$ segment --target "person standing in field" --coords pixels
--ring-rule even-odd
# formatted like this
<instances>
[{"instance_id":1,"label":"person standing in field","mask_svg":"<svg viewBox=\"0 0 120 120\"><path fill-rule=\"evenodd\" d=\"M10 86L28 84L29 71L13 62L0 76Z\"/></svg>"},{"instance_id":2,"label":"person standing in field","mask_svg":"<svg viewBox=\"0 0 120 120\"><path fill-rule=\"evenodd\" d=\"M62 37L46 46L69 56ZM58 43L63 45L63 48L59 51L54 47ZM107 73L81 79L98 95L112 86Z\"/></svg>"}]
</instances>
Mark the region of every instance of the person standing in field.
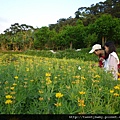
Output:
<instances>
[{"instance_id":1,"label":"person standing in field","mask_svg":"<svg viewBox=\"0 0 120 120\"><path fill-rule=\"evenodd\" d=\"M104 61L105 56L105 52L102 48L100 44L95 44L92 48L90 52L88 53L93 53L99 57L98 63L99 62L98 66L101 68L103 68L104 64L105 59Z\"/></svg>"},{"instance_id":2,"label":"person standing in field","mask_svg":"<svg viewBox=\"0 0 120 120\"><path fill-rule=\"evenodd\" d=\"M113 42L111 41L107 41L109 42L106 42L104 46L106 55L105 56L105 64L104 65L105 71L107 71L111 72L115 80L119 79L118 78L118 68L119 60L118 55L117 55L115 46Z\"/></svg>"}]
</instances>

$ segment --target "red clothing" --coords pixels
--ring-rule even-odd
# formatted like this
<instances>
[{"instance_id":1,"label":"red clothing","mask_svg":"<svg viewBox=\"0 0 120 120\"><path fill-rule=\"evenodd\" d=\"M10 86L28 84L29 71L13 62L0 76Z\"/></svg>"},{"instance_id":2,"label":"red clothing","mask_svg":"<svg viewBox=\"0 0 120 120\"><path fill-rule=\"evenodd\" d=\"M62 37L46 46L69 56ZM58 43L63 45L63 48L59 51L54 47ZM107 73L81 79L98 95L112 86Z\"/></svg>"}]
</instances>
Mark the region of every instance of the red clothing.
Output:
<instances>
[{"instance_id":1,"label":"red clothing","mask_svg":"<svg viewBox=\"0 0 120 120\"><path fill-rule=\"evenodd\" d=\"M120 68L120 63L119 61L118 68L119 70Z\"/></svg>"},{"instance_id":2,"label":"red clothing","mask_svg":"<svg viewBox=\"0 0 120 120\"><path fill-rule=\"evenodd\" d=\"M106 57L103 56L99 57L99 67L102 68L103 66L103 60L104 58ZM101 57L102 59L100 59Z\"/></svg>"}]
</instances>

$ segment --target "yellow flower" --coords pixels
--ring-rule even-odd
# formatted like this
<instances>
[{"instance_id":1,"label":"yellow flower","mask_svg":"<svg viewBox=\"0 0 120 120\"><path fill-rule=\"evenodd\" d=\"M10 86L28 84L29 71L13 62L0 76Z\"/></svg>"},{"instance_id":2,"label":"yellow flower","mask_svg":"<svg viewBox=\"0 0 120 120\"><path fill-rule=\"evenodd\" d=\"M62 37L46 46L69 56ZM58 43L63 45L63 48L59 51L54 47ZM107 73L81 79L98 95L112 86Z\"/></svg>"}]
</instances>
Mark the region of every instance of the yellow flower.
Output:
<instances>
[{"instance_id":1,"label":"yellow flower","mask_svg":"<svg viewBox=\"0 0 120 120\"><path fill-rule=\"evenodd\" d=\"M78 103L78 106L82 106L83 107L87 105L79 103Z\"/></svg>"},{"instance_id":2,"label":"yellow flower","mask_svg":"<svg viewBox=\"0 0 120 120\"><path fill-rule=\"evenodd\" d=\"M71 87L66 85L66 88L69 89L71 89L69 88Z\"/></svg>"},{"instance_id":3,"label":"yellow flower","mask_svg":"<svg viewBox=\"0 0 120 120\"><path fill-rule=\"evenodd\" d=\"M24 82L24 84L29 84L26 82Z\"/></svg>"},{"instance_id":4,"label":"yellow flower","mask_svg":"<svg viewBox=\"0 0 120 120\"><path fill-rule=\"evenodd\" d=\"M120 87L119 86L115 86L114 89L120 89Z\"/></svg>"},{"instance_id":5,"label":"yellow flower","mask_svg":"<svg viewBox=\"0 0 120 120\"><path fill-rule=\"evenodd\" d=\"M8 84L8 81L5 81L5 84Z\"/></svg>"},{"instance_id":6,"label":"yellow flower","mask_svg":"<svg viewBox=\"0 0 120 120\"><path fill-rule=\"evenodd\" d=\"M59 91L59 93L56 93L56 98L60 98L63 97L63 93L62 95Z\"/></svg>"},{"instance_id":7,"label":"yellow flower","mask_svg":"<svg viewBox=\"0 0 120 120\"><path fill-rule=\"evenodd\" d=\"M52 81L51 80L47 80L46 85L47 83L47 85L52 83Z\"/></svg>"},{"instance_id":8,"label":"yellow flower","mask_svg":"<svg viewBox=\"0 0 120 120\"><path fill-rule=\"evenodd\" d=\"M87 105L84 104L84 100L78 99L78 106L83 106L83 107Z\"/></svg>"},{"instance_id":9,"label":"yellow flower","mask_svg":"<svg viewBox=\"0 0 120 120\"><path fill-rule=\"evenodd\" d=\"M114 91L115 90L110 90L110 93L113 93Z\"/></svg>"},{"instance_id":10,"label":"yellow flower","mask_svg":"<svg viewBox=\"0 0 120 120\"><path fill-rule=\"evenodd\" d=\"M75 84L77 82L73 81L72 80L72 84Z\"/></svg>"},{"instance_id":11,"label":"yellow flower","mask_svg":"<svg viewBox=\"0 0 120 120\"><path fill-rule=\"evenodd\" d=\"M87 79L83 76L80 78L83 80Z\"/></svg>"},{"instance_id":12,"label":"yellow flower","mask_svg":"<svg viewBox=\"0 0 120 120\"><path fill-rule=\"evenodd\" d=\"M50 98L47 99L50 101Z\"/></svg>"},{"instance_id":13,"label":"yellow flower","mask_svg":"<svg viewBox=\"0 0 120 120\"><path fill-rule=\"evenodd\" d=\"M24 85L24 88L27 88L27 85Z\"/></svg>"},{"instance_id":14,"label":"yellow flower","mask_svg":"<svg viewBox=\"0 0 120 120\"><path fill-rule=\"evenodd\" d=\"M115 95L116 97L120 95L118 93L114 93L114 97Z\"/></svg>"},{"instance_id":15,"label":"yellow flower","mask_svg":"<svg viewBox=\"0 0 120 120\"><path fill-rule=\"evenodd\" d=\"M6 100L5 103L6 104L12 104L12 100L8 99L10 100Z\"/></svg>"},{"instance_id":16,"label":"yellow flower","mask_svg":"<svg viewBox=\"0 0 120 120\"><path fill-rule=\"evenodd\" d=\"M18 84L14 83L13 82L13 86L16 86Z\"/></svg>"},{"instance_id":17,"label":"yellow flower","mask_svg":"<svg viewBox=\"0 0 120 120\"><path fill-rule=\"evenodd\" d=\"M79 84L80 80L76 80L75 83L78 84Z\"/></svg>"},{"instance_id":18,"label":"yellow flower","mask_svg":"<svg viewBox=\"0 0 120 120\"><path fill-rule=\"evenodd\" d=\"M50 77L48 77L47 76L46 81L49 81L50 79Z\"/></svg>"},{"instance_id":19,"label":"yellow flower","mask_svg":"<svg viewBox=\"0 0 120 120\"><path fill-rule=\"evenodd\" d=\"M84 94L86 93L82 91L80 92L78 93L80 94Z\"/></svg>"},{"instance_id":20,"label":"yellow flower","mask_svg":"<svg viewBox=\"0 0 120 120\"><path fill-rule=\"evenodd\" d=\"M29 70L29 68L26 68L27 73Z\"/></svg>"},{"instance_id":21,"label":"yellow flower","mask_svg":"<svg viewBox=\"0 0 120 120\"><path fill-rule=\"evenodd\" d=\"M16 92L12 92L9 94L16 94Z\"/></svg>"},{"instance_id":22,"label":"yellow flower","mask_svg":"<svg viewBox=\"0 0 120 120\"><path fill-rule=\"evenodd\" d=\"M33 82L35 80L30 80L30 82Z\"/></svg>"},{"instance_id":23,"label":"yellow flower","mask_svg":"<svg viewBox=\"0 0 120 120\"><path fill-rule=\"evenodd\" d=\"M99 83L101 81L97 80L92 80L94 84L95 83Z\"/></svg>"},{"instance_id":24,"label":"yellow flower","mask_svg":"<svg viewBox=\"0 0 120 120\"><path fill-rule=\"evenodd\" d=\"M73 76L74 78L78 78L79 80L80 76Z\"/></svg>"},{"instance_id":25,"label":"yellow flower","mask_svg":"<svg viewBox=\"0 0 120 120\"><path fill-rule=\"evenodd\" d=\"M61 106L61 103L60 103L56 102L58 103L53 104L57 107Z\"/></svg>"},{"instance_id":26,"label":"yellow flower","mask_svg":"<svg viewBox=\"0 0 120 120\"><path fill-rule=\"evenodd\" d=\"M50 77L51 75L51 73L46 73L46 77Z\"/></svg>"},{"instance_id":27,"label":"yellow flower","mask_svg":"<svg viewBox=\"0 0 120 120\"><path fill-rule=\"evenodd\" d=\"M18 76L16 76L13 78L18 79Z\"/></svg>"},{"instance_id":28,"label":"yellow flower","mask_svg":"<svg viewBox=\"0 0 120 120\"><path fill-rule=\"evenodd\" d=\"M24 78L24 80L28 80L28 78Z\"/></svg>"},{"instance_id":29,"label":"yellow flower","mask_svg":"<svg viewBox=\"0 0 120 120\"><path fill-rule=\"evenodd\" d=\"M95 75L94 78L100 78L100 76L99 75Z\"/></svg>"},{"instance_id":30,"label":"yellow flower","mask_svg":"<svg viewBox=\"0 0 120 120\"><path fill-rule=\"evenodd\" d=\"M14 87L10 87L11 90L14 90Z\"/></svg>"},{"instance_id":31,"label":"yellow flower","mask_svg":"<svg viewBox=\"0 0 120 120\"><path fill-rule=\"evenodd\" d=\"M44 92L41 90L39 90L39 93L42 94Z\"/></svg>"},{"instance_id":32,"label":"yellow flower","mask_svg":"<svg viewBox=\"0 0 120 120\"><path fill-rule=\"evenodd\" d=\"M120 77L117 79L120 80Z\"/></svg>"},{"instance_id":33,"label":"yellow flower","mask_svg":"<svg viewBox=\"0 0 120 120\"><path fill-rule=\"evenodd\" d=\"M99 91L103 90L101 89L103 88L99 88Z\"/></svg>"},{"instance_id":34,"label":"yellow flower","mask_svg":"<svg viewBox=\"0 0 120 120\"><path fill-rule=\"evenodd\" d=\"M42 100L45 98L41 97L39 99L40 101L44 101Z\"/></svg>"},{"instance_id":35,"label":"yellow flower","mask_svg":"<svg viewBox=\"0 0 120 120\"><path fill-rule=\"evenodd\" d=\"M6 99L11 99L13 97L10 95L6 95L6 97L5 95Z\"/></svg>"}]
</instances>

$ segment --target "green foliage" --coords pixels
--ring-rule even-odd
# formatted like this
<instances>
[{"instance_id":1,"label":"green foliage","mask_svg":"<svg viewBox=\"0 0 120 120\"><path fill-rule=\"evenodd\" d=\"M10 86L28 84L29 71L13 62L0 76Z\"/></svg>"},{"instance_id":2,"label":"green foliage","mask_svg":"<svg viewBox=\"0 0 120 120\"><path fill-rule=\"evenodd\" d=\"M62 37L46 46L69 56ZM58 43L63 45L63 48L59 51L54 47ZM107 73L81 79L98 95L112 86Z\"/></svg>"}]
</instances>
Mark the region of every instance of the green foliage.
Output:
<instances>
[{"instance_id":1,"label":"green foliage","mask_svg":"<svg viewBox=\"0 0 120 120\"><path fill-rule=\"evenodd\" d=\"M117 38L118 37L119 33L115 32L116 26L120 26L118 25L120 22L120 20L115 18L111 18L113 17L110 15L102 15L101 17L97 19L93 25L93 30L98 36L98 37L102 38L103 36L107 38L107 40L114 40L115 41L117 39L117 40L120 39L120 38ZM119 32L119 27L117 27L117 28Z\"/></svg>"},{"instance_id":2,"label":"green foliage","mask_svg":"<svg viewBox=\"0 0 120 120\"><path fill-rule=\"evenodd\" d=\"M75 18L79 18L84 20L88 22L84 24L87 24L88 26L88 24L93 22L95 17L98 18L100 15L105 14L111 14L113 17L120 18L120 12L119 14L120 8L120 4L119 0L104 0L106 1L102 2L101 1L95 4L93 4L89 7L84 7L86 6L78 8L78 11L75 12L75 16L76 14Z\"/></svg>"},{"instance_id":3,"label":"green foliage","mask_svg":"<svg viewBox=\"0 0 120 120\"><path fill-rule=\"evenodd\" d=\"M54 49L56 46L56 42L57 44L56 38L56 34L55 30L49 30L49 28L47 27L43 27L35 31L34 36L35 40L34 38L34 48L37 49L51 49L49 48Z\"/></svg>"},{"instance_id":4,"label":"green foliage","mask_svg":"<svg viewBox=\"0 0 120 120\"><path fill-rule=\"evenodd\" d=\"M86 61L98 61L98 60L97 56L96 58L94 54L89 54L89 52L91 48L85 48L81 49L81 51L76 51L75 49L69 50L71 49L61 50L56 51L56 52L55 54L51 52L48 50L27 50L23 52L14 52L16 53L8 52L4 52L4 54L8 54L6 53L13 54L23 54L27 55L36 56L41 57L39 56L44 57L53 58L64 59L62 58L69 59L78 59L78 60L80 59Z\"/></svg>"},{"instance_id":5,"label":"green foliage","mask_svg":"<svg viewBox=\"0 0 120 120\"><path fill-rule=\"evenodd\" d=\"M90 48L84 48L79 51L76 51L76 49L71 49L73 50L69 49L63 50L54 51L57 53L53 53L48 50L27 50L23 52L13 52L9 51L5 52L1 51L1 55L6 54L10 54L11 57L11 53L12 54L23 54L32 56L36 56L41 57L39 56L44 57L53 58L64 59L62 58L71 59L76 59L80 60L78 59L85 61L96 61L97 63L98 59L94 54L89 54L90 49L91 51L91 46ZM120 45L119 48L117 46L117 52L120 59ZM6 58L12 59L13 58L9 57Z\"/></svg>"},{"instance_id":6,"label":"green foliage","mask_svg":"<svg viewBox=\"0 0 120 120\"><path fill-rule=\"evenodd\" d=\"M68 48L72 49L73 48L80 48L84 47L83 44L84 34L85 36L84 26L81 21L78 21L77 25L75 26L69 26L69 25L64 27L64 29L60 32L61 36L60 38L64 38L63 39L62 43ZM61 41L61 39L58 40Z\"/></svg>"},{"instance_id":7,"label":"green foliage","mask_svg":"<svg viewBox=\"0 0 120 120\"><path fill-rule=\"evenodd\" d=\"M92 46L96 41L97 43L98 38L97 40L97 36L94 32L91 36L91 34L87 34L89 35L84 38L84 43L85 47L89 47Z\"/></svg>"},{"instance_id":8,"label":"green foliage","mask_svg":"<svg viewBox=\"0 0 120 120\"><path fill-rule=\"evenodd\" d=\"M35 38L34 42L34 46L37 50L39 48L40 49L44 49L45 47L46 42L49 40L49 33L48 35L49 31L48 27L43 27L41 28L35 32L34 36Z\"/></svg>"}]
</instances>

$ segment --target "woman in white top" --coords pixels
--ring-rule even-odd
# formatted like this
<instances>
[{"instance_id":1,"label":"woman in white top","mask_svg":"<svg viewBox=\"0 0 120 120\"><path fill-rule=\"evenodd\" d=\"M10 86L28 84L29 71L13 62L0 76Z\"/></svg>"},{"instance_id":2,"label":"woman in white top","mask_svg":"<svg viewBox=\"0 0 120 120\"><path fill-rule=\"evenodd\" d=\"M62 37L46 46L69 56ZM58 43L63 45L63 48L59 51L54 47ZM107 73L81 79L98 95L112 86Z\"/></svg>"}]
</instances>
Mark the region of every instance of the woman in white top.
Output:
<instances>
[{"instance_id":1,"label":"woman in white top","mask_svg":"<svg viewBox=\"0 0 120 120\"><path fill-rule=\"evenodd\" d=\"M113 75L114 79L117 80L118 78L118 69L119 59L117 55L115 46L113 42L111 41L107 41L109 42L106 42L104 47L105 49L106 55L105 56L105 60L104 67L106 71L110 71Z\"/></svg>"}]
</instances>

